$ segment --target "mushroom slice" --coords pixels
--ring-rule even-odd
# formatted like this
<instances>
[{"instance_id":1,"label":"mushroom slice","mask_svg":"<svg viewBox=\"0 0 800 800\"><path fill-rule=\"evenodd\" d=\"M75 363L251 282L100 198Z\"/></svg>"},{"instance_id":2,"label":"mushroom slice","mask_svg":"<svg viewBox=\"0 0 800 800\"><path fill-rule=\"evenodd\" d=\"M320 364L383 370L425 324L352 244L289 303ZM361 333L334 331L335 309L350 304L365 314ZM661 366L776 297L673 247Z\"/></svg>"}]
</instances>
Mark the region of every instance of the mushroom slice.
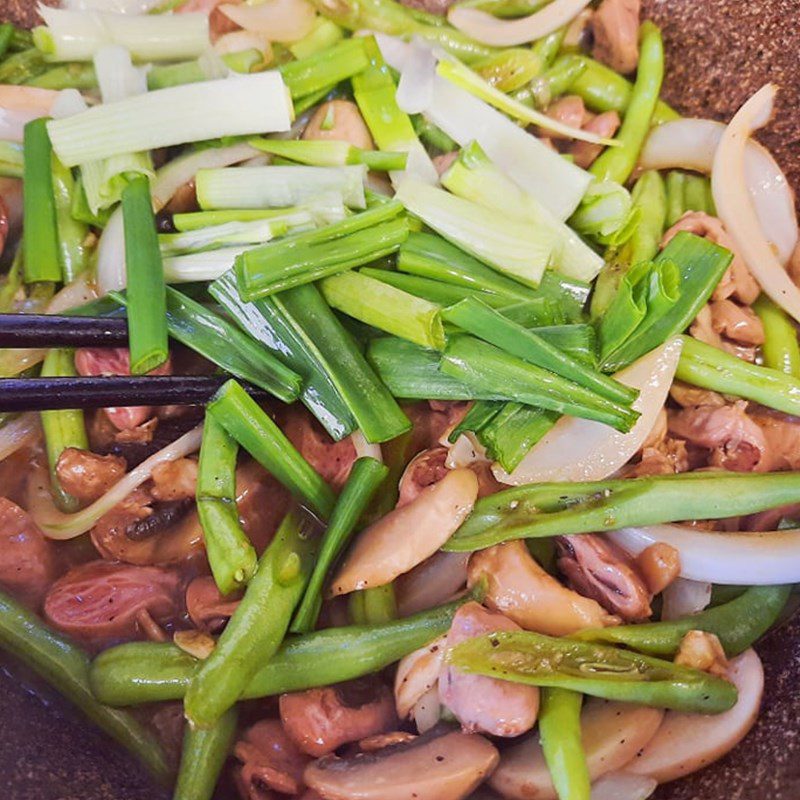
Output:
<instances>
[{"instance_id":1,"label":"mushroom slice","mask_svg":"<svg viewBox=\"0 0 800 800\"><path fill-rule=\"evenodd\" d=\"M618 770L632 760L636 755L655 735L664 717L662 710L627 703L590 699L585 704L581 718L582 741L592 782L606 773ZM535 733L504 751L500 764L490 780L491 786L508 800L556 800L556 794L538 737Z\"/></svg>"},{"instance_id":2,"label":"mushroom slice","mask_svg":"<svg viewBox=\"0 0 800 800\"><path fill-rule=\"evenodd\" d=\"M361 533L332 583L331 595L346 594L356 590L385 585L430 557L448 540L471 512L478 494L478 482L474 473L468 469L457 469L451 471L439 482L423 490L416 498L400 508L395 509Z\"/></svg>"},{"instance_id":3,"label":"mushroom slice","mask_svg":"<svg viewBox=\"0 0 800 800\"><path fill-rule=\"evenodd\" d=\"M471 556L468 567L468 584L470 588L485 578L487 582L487 590L484 602L490 608L500 612L525 629L553 636L569 635L586 627L602 627L619 622L617 618L610 615L595 600L585 597L566 587L545 571L533 558L522 541L511 541L476 552Z\"/></svg>"},{"instance_id":4,"label":"mushroom slice","mask_svg":"<svg viewBox=\"0 0 800 800\"><path fill-rule=\"evenodd\" d=\"M327 800L449 800L462 800L493 771L499 760L498 750L482 736L452 731L442 734L438 728L409 742L388 747L373 753L361 754L348 758L327 757L308 765L304 775L305 783Z\"/></svg>"},{"instance_id":5,"label":"mushroom slice","mask_svg":"<svg viewBox=\"0 0 800 800\"><path fill-rule=\"evenodd\" d=\"M396 709L399 718L404 719L409 716L417 702L428 692L436 686L441 668L447 635L444 634L425 646L407 655L399 662L395 678L394 688Z\"/></svg>"},{"instance_id":6,"label":"mushroom slice","mask_svg":"<svg viewBox=\"0 0 800 800\"><path fill-rule=\"evenodd\" d=\"M760 659L753 649L749 649L730 662L729 678L737 687L739 695L736 705L728 711L717 715L702 715L667 712L657 733L631 763L625 766L625 772L651 776L660 783L671 781L691 773L719 759L739 743L750 730L758 715L764 684L764 675Z\"/></svg>"}]
</instances>

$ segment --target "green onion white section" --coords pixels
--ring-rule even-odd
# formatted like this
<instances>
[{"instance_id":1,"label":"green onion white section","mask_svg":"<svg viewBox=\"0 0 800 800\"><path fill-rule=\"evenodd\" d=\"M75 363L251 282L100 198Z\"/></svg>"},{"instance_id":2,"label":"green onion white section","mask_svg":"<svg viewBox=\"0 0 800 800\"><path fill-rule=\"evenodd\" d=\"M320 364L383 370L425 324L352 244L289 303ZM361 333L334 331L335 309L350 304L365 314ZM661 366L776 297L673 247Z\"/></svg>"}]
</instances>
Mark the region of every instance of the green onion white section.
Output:
<instances>
[{"instance_id":1,"label":"green onion white section","mask_svg":"<svg viewBox=\"0 0 800 800\"><path fill-rule=\"evenodd\" d=\"M34 43L51 61L90 61L103 46L116 43L127 48L137 61L176 61L197 58L209 47L208 15L199 13L189 13L177 15L127 15L98 11L77 11L52 8L39 4L39 12L47 26L34 29Z\"/></svg>"},{"instance_id":2,"label":"green onion white section","mask_svg":"<svg viewBox=\"0 0 800 800\"><path fill-rule=\"evenodd\" d=\"M215 280L232 268L237 257L254 247L240 245L213 250L174 256L164 258L163 262L165 282L170 283L180 283Z\"/></svg>"},{"instance_id":3,"label":"green onion white section","mask_svg":"<svg viewBox=\"0 0 800 800\"><path fill-rule=\"evenodd\" d=\"M282 78L276 71L250 75L236 75L222 80L202 82L160 90L114 103L97 106L69 118L48 122L48 130L55 152L66 166L122 154L229 136L288 131L292 120L292 106Z\"/></svg>"},{"instance_id":4,"label":"green onion white section","mask_svg":"<svg viewBox=\"0 0 800 800\"><path fill-rule=\"evenodd\" d=\"M396 196L409 212L419 217L442 236L497 270L512 276L517 280L533 287L537 286L548 263L555 243L552 235L545 231L537 230L528 223L433 187L409 177L398 188Z\"/></svg>"},{"instance_id":5,"label":"green onion white section","mask_svg":"<svg viewBox=\"0 0 800 800\"><path fill-rule=\"evenodd\" d=\"M311 201L323 193L337 192L341 194L344 204L353 208L364 208L366 204L363 184L368 170L363 164L340 167L274 166L199 170L196 177L197 199L202 209L274 208L291 206Z\"/></svg>"}]
</instances>

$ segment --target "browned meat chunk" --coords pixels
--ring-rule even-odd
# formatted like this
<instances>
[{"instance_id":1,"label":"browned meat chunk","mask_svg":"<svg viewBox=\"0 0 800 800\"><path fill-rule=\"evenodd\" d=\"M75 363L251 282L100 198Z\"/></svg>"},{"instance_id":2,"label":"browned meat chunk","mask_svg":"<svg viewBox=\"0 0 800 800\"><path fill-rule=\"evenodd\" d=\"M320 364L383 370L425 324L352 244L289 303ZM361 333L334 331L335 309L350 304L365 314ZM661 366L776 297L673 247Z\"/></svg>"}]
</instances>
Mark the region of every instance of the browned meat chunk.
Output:
<instances>
[{"instance_id":1,"label":"browned meat chunk","mask_svg":"<svg viewBox=\"0 0 800 800\"><path fill-rule=\"evenodd\" d=\"M61 453L56 466L56 473L61 487L68 493L82 502L91 502L99 498L123 477L126 471L126 463L123 458L111 455L102 456L89 451L76 448L67 448Z\"/></svg>"},{"instance_id":2,"label":"browned meat chunk","mask_svg":"<svg viewBox=\"0 0 800 800\"><path fill-rule=\"evenodd\" d=\"M592 21L594 40L593 54L596 59L606 64L616 71L625 74L632 72L636 69L639 56L638 37L641 0L603 0L593 16Z\"/></svg>"}]
</instances>

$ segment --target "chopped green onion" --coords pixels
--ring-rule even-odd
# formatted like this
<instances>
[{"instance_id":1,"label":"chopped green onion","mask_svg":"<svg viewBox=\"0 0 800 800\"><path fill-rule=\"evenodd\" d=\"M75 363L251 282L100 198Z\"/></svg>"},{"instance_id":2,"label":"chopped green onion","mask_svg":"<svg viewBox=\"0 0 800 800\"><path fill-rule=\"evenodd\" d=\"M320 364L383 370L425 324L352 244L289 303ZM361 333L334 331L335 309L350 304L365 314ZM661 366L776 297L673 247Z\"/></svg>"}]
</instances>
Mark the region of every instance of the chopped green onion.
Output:
<instances>
[{"instance_id":1,"label":"chopped green onion","mask_svg":"<svg viewBox=\"0 0 800 800\"><path fill-rule=\"evenodd\" d=\"M264 72L225 79L202 82L160 90L93 107L84 112L48 123L48 130L56 153L67 167L116 155L148 150L227 136L250 135L289 130L293 111L283 81L277 72ZM213 114L208 113L209 108L215 109Z\"/></svg>"},{"instance_id":2,"label":"chopped green onion","mask_svg":"<svg viewBox=\"0 0 800 800\"><path fill-rule=\"evenodd\" d=\"M353 431L357 425L345 403L327 372L313 344L309 345L294 329L288 319L271 298L265 298L251 303L243 301L238 292L234 275L230 272L217 279L209 288L209 292L228 312L238 325L262 346L302 377L301 399L335 440L339 440Z\"/></svg>"},{"instance_id":3,"label":"chopped green onion","mask_svg":"<svg viewBox=\"0 0 800 800\"><path fill-rule=\"evenodd\" d=\"M672 261L678 267L680 274L679 299L673 304L659 302L656 309L658 313L645 313L642 320L630 336L611 352L605 352L601 359L601 366L605 372L615 371L635 360L686 328L709 298L731 261L732 255L729 251L705 239L684 231L677 234L653 260L657 263ZM624 325L625 308L633 308L621 300L617 310ZM603 320L603 324L612 324L608 320L617 301L616 297Z\"/></svg>"},{"instance_id":4,"label":"chopped green onion","mask_svg":"<svg viewBox=\"0 0 800 800\"><path fill-rule=\"evenodd\" d=\"M496 387L503 387L510 399L529 405L604 423L624 432L629 431L640 415L628 407L618 404L563 378L508 354L496 347L469 336L450 337L439 367L446 374L454 377L482 393L489 393Z\"/></svg>"},{"instance_id":5,"label":"chopped green onion","mask_svg":"<svg viewBox=\"0 0 800 800\"><path fill-rule=\"evenodd\" d=\"M294 633L307 633L314 630L322 601L322 588L329 571L348 543L359 521L374 495L388 474L388 468L376 460L368 457L363 457L356 460L338 499L323 537L319 554L311 577L290 629Z\"/></svg>"},{"instance_id":6,"label":"chopped green onion","mask_svg":"<svg viewBox=\"0 0 800 800\"><path fill-rule=\"evenodd\" d=\"M122 204L125 238L129 340L132 374L146 374L166 361L169 354L166 309L166 291L163 266L159 248L154 215L152 209L149 180L143 176L136 176L128 185L122 193Z\"/></svg>"},{"instance_id":7,"label":"chopped green onion","mask_svg":"<svg viewBox=\"0 0 800 800\"><path fill-rule=\"evenodd\" d=\"M249 140L249 144L259 150L286 158L292 161L307 165L328 167L363 164L372 170L388 171L406 169L407 154L402 152L388 152L365 150L343 141L328 140L324 141L286 140L259 138Z\"/></svg>"},{"instance_id":8,"label":"chopped green onion","mask_svg":"<svg viewBox=\"0 0 800 800\"><path fill-rule=\"evenodd\" d=\"M23 239L23 250L24 278L26 283L43 282L58 282L62 280L62 271L60 263L56 205L54 193L52 170L52 150L45 119L38 119L24 125L24 163L23 200L25 225Z\"/></svg>"},{"instance_id":9,"label":"chopped green onion","mask_svg":"<svg viewBox=\"0 0 800 800\"><path fill-rule=\"evenodd\" d=\"M230 435L299 500L310 507L314 512L324 519L329 517L335 502L333 491L295 448L266 412L261 409L236 381L230 380L224 384L208 407L208 411L227 431Z\"/></svg>"},{"instance_id":10,"label":"chopped green onion","mask_svg":"<svg viewBox=\"0 0 800 800\"><path fill-rule=\"evenodd\" d=\"M411 424L390 393L374 373L355 343L328 306L315 286L306 284L291 289L274 296L274 301L294 330L325 370L368 442L383 442L394 438L410 428Z\"/></svg>"},{"instance_id":11,"label":"chopped green onion","mask_svg":"<svg viewBox=\"0 0 800 800\"><path fill-rule=\"evenodd\" d=\"M319 16L315 20L311 31L303 38L288 45L288 49L297 60L304 59L321 52L325 52L344 38L344 34L341 28L329 19Z\"/></svg>"},{"instance_id":12,"label":"chopped green onion","mask_svg":"<svg viewBox=\"0 0 800 800\"><path fill-rule=\"evenodd\" d=\"M53 156L52 163L52 179L56 212L60 261L63 283L70 283L88 267L88 253L85 243L89 226L73 217L72 210L76 188L72 172L61 164L57 157Z\"/></svg>"},{"instance_id":13,"label":"chopped green onion","mask_svg":"<svg viewBox=\"0 0 800 800\"><path fill-rule=\"evenodd\" d=\"M167 283L183 283L215 280L233 267L237 258L243 253L256 245L235 245L214 250L166 256L163 261L164 275Z\"/></svg>"},{"instance_id":14,"label":"chopped green onion","mask_svg":"<svg viewBox=\"0 0 800 800\"><path fill-rule=\"evenodd\" d=\"M0 141L0 176L5 177L23 178L24 168L24 157L22 145L15 142L5 141Z\"/></svg>"},{"instance_id":15,"label":"chopped green onion","mask_svg":"<svg viewBox=\"0 0 800 800\"><path fill-rule=\"evenodd\" d=\"M764 330L764 341L762 348L763 366L783 372L796 378L800 378L800 347L798 341L797 329L788 315L763 293L752 306L762 323Z\"/></svg>"},{"instance_id":16,"label":"chopped green onion","mask_svg":"<svg viewBox=\"0 0 800 800\"><path fill-rule=\"evenodd\" d=\"M320 284L320 289L329 305L345 314L386 332L428 348L444 349L445 337L441 316L441 307L358 272L349 271L323 280Z\"/></svg>"},{"instance_id":17,"label":"chopped green onion","mask_svg":"<svg viewBox=\"0 0 800 800\"><path fill-rule=\"evenodd\" d=\"M334 192L326 196L331 202L330 208L334 218L319 218L314 212L315 203L283 209L226 209L173 214L172 224L178 232L188 232L206 228L212 228L234 222L244 223L262 221L274 221L283 222L288 225L307 216L319 221L333 222L345 217L345 208L341 202L341 196Z\"/></svg>"},{"instance_id":18,"label":"chopped green onion","mask_svg":"<svg viewBox=\"0 0 800 800\"><path fill-rule=\"evenodd\" d=\"M506 403L497 415L477 434L479 440L499 463L506 472L510 473L518 466L533 446L555 425L560 415L556 412L515 403Z\"/></svg>"},{"instance_id":19,"label":"chopped green onion","mask_svg":"<svg viewBox=\"0 0 800 800\"><path fill-rule=\"evenodd\" d=\"M603 266L603 259L584 243L578 235L553 214L532 195L524 190L491 162L477 143L473 141L461 150L456 160L442 177L442 184L455 195L525 221L534 226L556 237L551 261L555 269L574 278L588 281L594 278Z\"/></svg>"},{"instance_id":20,"label":"chopped green onion","mask_svg":"<svg viewBox=\"0 0 800 800\"><path fill-rule=\"evenodd\" d=\"M203 531L204 544L210 567L219 591L226 595L247 584L254 573L257 565L256 552L241 525L236 502L236 465L238 445L212 414L207 414L205 421L200 452L196 491L197 511Z\"/></svg>"},{"instance_id":21,"label":"chopped green onion","mask_svg":"<svg viewBox=\"0 0 800 800\"><path fill-rule=\"evenodd\" d=\"M152 66L147 75L147 88L151 91L222 77L209 64L207 60L203 57L190 61L173 64ZM234 72L246 74L251 72L255 67L263 62L264 57L262 52L256 48L222 55L221 59L224 65Z\"/></svg>"},{"instance_id":22,"label":"chopped green onion","mask_svg":"<svg viewBox=\"0 0 800 800\"><path fill-rule=\"evenodd\" d=\"M476 434L485 428L491 421L503 408L505 404L501 401L481 400L477 400L471 406L462 420L451 432L448 437L449 443L455 443L462 434L469 432Z\"/></svg>"},{"instance_id":23,"label":"chopped green onion","mask_svg":"<svg viewBox=\"0 0 800 800\"><path fill-rule=\"evenodd\" d=\"M639 395L637 391L589 368L584 364L572 358L539 336L535 330L529 330L509 320L497 311L475 299L468 299L444 311L444 318L470 333L529 363L550 371L615 402L629 404Z\"/></svg>"},{"instance_id":24,"label":"chopped green onion","mask_svg":"<svg viewBox=\"0 0 800 800\"><path fill-rule=\"evenodd\" d=\"M47 25L33 29L33 41L50 61L89 61L103 47L116 44L125 47L137 61L172 61L199 57L209 46L208 16L201 14L187 14L158 16L138 15L125 15L96 11L75 11L42 6L39 12Z\"/></svg>"},{"instance_id":25,"label":"chopped green onion","mask_svg":"<svg viewBox=\"0 0 800 800\"><path fill-rule=\"evenodd\" d=\"M367 67L369 62L364 47L363 38L349 38L330 48L304 58L281 65L279 70L294 100L321 92L327 93L331 87L357 74Z\"/></svg>"},{"instance_id":26,"label":"chopped green onion","mask_svg":"<svg viewBox=\"0 0 800 800\"><path fill-rule=\"evenodd\" d=\"M41 412L41 419L49 467L52 494L56 504L61 511L71 514L79 509L81 503L61 487L55 468L61 455L66 448L75 448L88 451L89 446L83 411L79 409L72 410L54 410ZM68 377L76 375L73 350L63 349L51 349L45 358L41 372L42 377Z\"/></svg>"},{"instance_id":27,"label":"chopped green onion","mask_svg":"<svg viewBox=\"0 0 800 800\"><path fill-rule=\"evenodd\" d=\"M622 185L613 181L605 180L591 183L578 208L569 221L570 226L580 234L602 245L619 246L626 242L632 235L639 221L639 213L633 205L630 194Z\"/></svg>"},{"instance_id":28,"label":"chopped green onion","mask_svg":"<svg viewBox=\"0 0 800 800\"><path fill-rule=\"evenodd\" d=\"M363 212L317 230L298 233L246 252L236 260L236 272L240 293L245 300L251 300L323 278L376 260L397 251L408 235L408 223L404 216L398 216L402 210L399 203L392 202L370 208Z\"/></svg>"},{"instance_id":29,"label":"chopped green onion","mask_svg":"<svg viewBox=\"0 0 800 800\"><path fill-rule=\"evenodd\" d=\"M197 201L202 209L279 208L292 206L311 201L323 193L335 192L341 194L346 205L355 208L365 208L364 180L367 170L363 164L339 167L275 166L237 168L201 169L196 174Z\"/></svg>"},{"instance_id":30,"label":"chopped green onion","mask_svg":"<svg viewBox=\"0 0 800 800\"><path fill-rule=\"evenodd\" d=\"M298 398L302 382L301 377L264 349L230 322L189 297L171 287L166 288L166 313L169 335L226 371L239 378L267 390L286 403L291 403ZM111 291L110 295L123 304L127 304L125 294Z\"/></svg>"},{"instance_id":31,"label":"chopped green onion","mask_svg":"<svg viewBox=\"0 0 800 800\"><path fill-rule=\"evenodd\" d=\"M463 199L412 178L406 178L400 185L395 196L409 211L419 217L442 236L500 272L511 275L519 282L535 287L540 283L554 246L554 236L532 229L529 225L500 212Z\"/></svg>"},{"instance_id":32,"label":"chopped green onion","mask_svg":"<svg viewBox=\"0 0 800 800\"><path fill-rule=\"evenodd\" d=\"M536 335L554 347L577 360L594 368L597 364L596 341L595 328L591 325L583 323L576 324L560 324L541 326L531 325L535 330ZM501 309L503 315L509 317L508 309Z\"/></svg>"}]
</instances>

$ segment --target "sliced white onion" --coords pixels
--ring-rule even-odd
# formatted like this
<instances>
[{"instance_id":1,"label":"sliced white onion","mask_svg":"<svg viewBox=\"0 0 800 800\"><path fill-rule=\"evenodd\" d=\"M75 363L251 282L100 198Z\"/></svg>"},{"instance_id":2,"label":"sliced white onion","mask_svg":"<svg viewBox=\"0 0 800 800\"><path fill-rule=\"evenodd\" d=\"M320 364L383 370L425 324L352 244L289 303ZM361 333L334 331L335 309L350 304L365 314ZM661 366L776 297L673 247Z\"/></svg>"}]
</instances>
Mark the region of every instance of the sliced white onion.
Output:
<instances>
[{"instance_id":1,"label":"sliced white onion","mask_svg":"<svg viewBox=\"0 0 800 800\"><path fill-rule=\"evenodd\" d=\"M58 314L89 302L97 298L97 293L95 285L85 273L59 291L51 300L47 306L47 313Z\"/></svg>"},{"instance_id":2,"label":"sliced white onion","mask_svg":"<svg viewBox=\"0 0 800 800\"><path fill-rule=\"evenodd\" d=\"M19 143L23 142L23 134L25 125L32 120L51 115L51 110L59 95L58 91L34 87L11 85L0 85L0 139Z\"/></svg>"},{"instance_id":3,"label":"sliced white onion","mask_svg":"<svg viewBox=\"0 0 800 800\"><path fill-rule=\"evenodd\" d=\"M309 34L313 28L317 11L305 0L266 0L257 5L239 4L223 4L217 7L222 13L243 29L261 33L268 37L270 41L281 42L292 42L301 39Z\"/></svg>"},{"instance_id":4,"label":"sliced white onion","mask_svg":"<svg viewBox=\"0 0 800 800\"><path fill-rule=\"evenodd\" d=\"M360 429L356 429L351 435L351 441L355 449L358 458L365 457L369 457L383 463L383 458L380 444L374 443L369 443Z\"/></svg>"},{"instance_id":5,"label":"sliced white onion","mask_svg":"<svg viewBox=\"0 0 800 800\"><path fill-rule=\"evenodd\" d=\"M783 172L768 150L751 138L746 145L744 160L745 175L748 193L755 206L759 221L766 237L776 248L783 264L787 263L798 241L798 226L794 206L793 192ZM725 124L711 120L688 118L665 123L652 129L640 157L640 166L644 169L666 169L681 168L711 174L715 152L725 130Z\"/></svg>"},{"instance_id":6,"label":"sliced white onion","mask_svg":"<svg viewBox=\"0 0 800 800\"><path fill-rule=\"evenodd\" d=\"M610 773L603 776L592 785L590 800L647 800L653 793L657 787L657 781L647 776L637 775L625 771Z\"/></svg>"},{"instance_id":7,"label":"sliced white onion","mask_svg":"<svg viewBox=\"0 0 800 800\"><path fill-rule=\"evenodd\" d=\"M678 578L664 589L662 597L663 601L661 617L662 621L667 621L698 613L707 607L711 601L712 589L711 583L695 581L684 578Z\"/></svg>"},{"instance_id":8,"label":"sliced white onion","mask_svg":"<svg viewBox=\"0 0 800 800\"><path fill-rule=\"evenodd\" d=\"M441 707L439 700L438 685L438 681L435 686L423 695L413 708L411 714L416 724L419 733L422 734L431 729L438 723L440 717Z\"/></svg>"},{"instance_id":9,"label":"sliced white onion","mask_svg":"<svg viewBox=\"0 0 800 800\"><path fill-rule=\"evenodd\" d=\"M567 24L589 4L592 0L555 0L542 9L526 17L515 19L501 19L478 9L455 6L450 8L447 20L455 27L481 43L498 47L518 45L533 41L549 34Z\"/></svg>"},{"instance_id":10,"label":"sliced white onion","mask_svg":"<svg viewBox=\"0 0 800 800\"><path fill-rule=\"evenodd\" d=\"M442 443L449 447L447 456L445 462L445 466L449 469L455 469L461 467L467 467L473 463L483 461L488 461L485 448L478 442L476 437L470 432L459 435L455 443L451 445L446 440Z\"/></svg>"},{"instance_id":11,"label":"sliced white onion","mask_svg":"<svg viewBox=\"0 0 800 800\"><path fill-rule=\"evenodd\" d=\"M530 450L518 467L510 475L497 464L492 469L498 481L512 485L553 481L591 481L604 479L619 469L639 450L656 423L665 401L677 367L682 347L681 340L674 338L641 358L615 375L616 380L641 391L632 407L641 414L631 431L622 433L602 423L571 417L562 417L548 434Z\"/></svg>"},{"instance_id":12,"label":"sliced white onion","mask_svg":"<svg viewBox=\"0 0 800 800\"><path fill-rule=\"evenodd\" d=\"M43 480L33 480L29 483L28 494L28 508L35 521L47 537L58 540L72 539L90 530L100 518L121 502L131 493L152 476L153 471L158 465L185 457L197 451L200 446L203 428L202 424L197 426L169 445L151 456L128 473L105 494L90 505L78 512L71 514L60 512L53 504L46 472L41 476Z\"/></svg>"},{"instance_id":13,"label":"sliced white onion","mask_svg":"<svg viewBox=\"0 0 800 800\"><path fill-rule=\"evenodd\" d=\"M654 736L625 768L628 772L651 777L661 783L677 779L702 768L722 757L740 742L753 726L759 712L764 685L763 667L756 652L749 649L730 662L729 677L738 690L738 699L734 707L723 713L715 715L686 714L673 711L667 712L659 729Z\"/></svg>"},{"instance_id":14,"label":"sliced white onion","mask_svg":"<svg viewBox=\"0 0 800 800\"><path fill-rule=\"evenodd\" d=\"M26 412L0 428L0 461L5 459L26 445L33 442L39 436L40 430L39 415L34 412Z\"/></svg>"},{"instance_id":15,"label":"sliced white onion","mask_svg":"<svg viewBox=\"0 0 800 800\"><path fill-rule=\"evenodd\" d=\"M460 591L467 585L467 564L471 553L454 553L438 551L425 561L415 567L410 571L398 577L395 583L397 596L398 612L403 617L438 606L452 599Z\"/></svg>"},{"instance_id":16,"label":"sliced white onion","mask_svg":"<svg viewBox=\"0 0 800 800\"><path fill-rule=\"evenodd\" d=\"M259 151L244 142L219 149L212 147L189 153L170 162L158 171L151 187L154 210L160 211L181 187L192 180L199 169L226 167L258 155ZM125 247L123 221L121 208L117 208L112 214L99 240L97 252L97 281L101 294L125 288Z\"/></svg>"},{"instance_id":17,"label":"sliced white onion","mask_svg":"<svg viewBox=\"0 0 800 800\"><path fill-rule=\"evenodd\" d=\"M714 157L712 172L712 192L719 217L734 240L750 271L766 294L797 321L800 321L800 290L789 277L764 234L746 185L745 158L746 145L751 135L769 121L777 88L774 84L767 84L748 100L734 116L721 138Z\"/></svg>"},{"instance_id":18,"label":"sliced white onion","mask_svg":"<svg viewBox=\"0 0 800 800\"><path fill-rule=\"evenodd\" d=\"M420 113L430 106L432 102L437 60L433 50L428 46L415 40L411 45L411 57L405 61L405 67L402 71L396 94L396 99L399 107L407 113L412 114Z\"/></svg>"},{"instance_id":19,"label":"sliced white onion","mask_svg":"<svg viewBox=\"0 0 800 800\"><path fill-rule=\"evenodd\" d=\"M637 554L650 545L660 541L670 545L680 552L681 576L694 581L734 585L768 585L800 582L800 529L795 529L761 532L723 532L707 531L686 525L665 524L638 528L625 528L608 534L614 542L630 553Z\"/></svg>"}]
</instances>

